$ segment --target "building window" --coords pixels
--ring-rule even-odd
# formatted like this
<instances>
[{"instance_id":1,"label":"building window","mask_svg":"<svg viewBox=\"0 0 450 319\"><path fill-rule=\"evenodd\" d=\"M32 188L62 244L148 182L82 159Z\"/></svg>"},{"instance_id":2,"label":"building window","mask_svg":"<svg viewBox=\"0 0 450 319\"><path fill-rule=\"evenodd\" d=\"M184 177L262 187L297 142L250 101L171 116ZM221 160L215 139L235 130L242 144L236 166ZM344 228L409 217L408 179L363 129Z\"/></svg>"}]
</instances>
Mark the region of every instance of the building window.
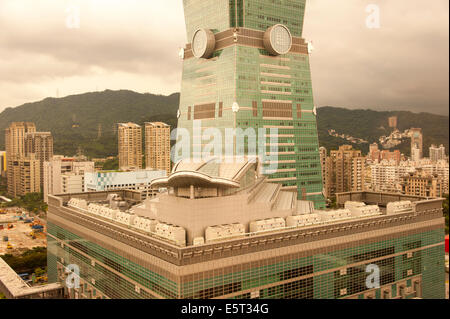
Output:
<instances>
[{"instance_id":1,"label":"building window","mask_svg":"<svg viewBox=\"0 0 450 319\"><path fill-rule=\"evenodd\" d=\"M297 104L297 118L300 119L302 118L302 115L301 104Z\"/></svg>"},{"instance_id":2,"label":"building window","mask_svg":"<svg viewBox=\"0 0 450 319\"><path fill-rule=\"evenodd\" d=\"M253 116L256 117L258 116L258 105L256 101L254 101L252 102Z\"/></svg>"},{"instance_id":3,"label":"building window","mask_svg":"<svg viewBox=\"0 0 450 319\"><path fill-rule=\"evenodd\" d=\"M219 104L219 108L218 117L222 117L223 115L223 102L220 102Z\"/></svg>"},{"instance_id":4,"label":"building window","mask_svg":"<svg viewBox=\"0 0 450 319\"><path fill-rule=\"evenodd\" d=\"M194 110L194 120L210 119L214 119L215 117L215 107L216 107L215 103L208 103L210 104L195 105Z\"/></svg>"}]
</instances>

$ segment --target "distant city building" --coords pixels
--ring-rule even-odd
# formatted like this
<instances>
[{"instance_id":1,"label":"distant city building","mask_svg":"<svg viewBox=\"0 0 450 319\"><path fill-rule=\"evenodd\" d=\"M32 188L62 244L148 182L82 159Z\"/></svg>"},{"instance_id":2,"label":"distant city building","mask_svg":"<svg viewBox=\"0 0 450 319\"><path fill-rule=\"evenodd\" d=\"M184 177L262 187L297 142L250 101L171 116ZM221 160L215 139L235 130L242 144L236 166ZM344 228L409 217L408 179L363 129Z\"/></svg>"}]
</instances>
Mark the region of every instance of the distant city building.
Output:
<instances>
[{"instance_id":1,"label":"distant city building","mask_svg":"<svg viewBox=\"0 0 450 319\"><path fill-rule=\"evenodd\" d=\"M137 170L135 171L122 172L120 171L109 171L89 172L85 172L84 177L84 188L85 192L107 191L116 190L132 190L140 192L143 198L154 195L156 190L155 190L150 187L150 183L155 179L167 176L167 171L158 170Z\"/></svg>"},{"instance_id":2,"label":"distant city building","mask_svg":"<svg viewBox=\"0 0 450 319\"><path fill-rule=\"evenodd\" d=\"M326 163L326 183L325 187L327 196L331 197L335 194L355 190L362 190L364 178L363 175L365 170L364 167L365 160L360 150L355 150L349 145L339 146L339 150L331 150L330 157L327 158Z\"/></svg>"},{"instance_id":3,"label":"distant city building","mask_svg":"<svg viewBox=\"0 0 450 319\"><path fill-rule=\"evenodd\" d=\"M442 197L444 193L443 184L442 178L437 175L431 175L420 169L415 172L402 177L402 193L407 195L411 195L425 197L430 197L435 198Z\"/></svg>"},{"instance_id":4,"label":"distant city building","mask_svg":"<svg viewBox=\"0 0 450 319\"><path fill-rule=\"evenodd\" d=\"M151 186L169 190L143 202L135 191L117 191L53 196L49 196L48 227L48 281L63 284L67 298L102 298L126 299L130 298L203 299L407 299L413 298L434 299L445 298L445 280L442 199L428 200L423 197L365 192L342 193L337 195L338 210L315 210L312 202L298 200L295 192L284 190L259 174L258 163L218 163L211 161L194 164L182 161L175 166L172 175L154 181ZM73 263L79 267L79 287L67 287L67 267ZM379 286L375 288L366 285L370 266L379 269Z\"/></svg>"},{"instance_id":5,"label":"distant city building","mask_svg":"<svg viewBox=\"0 0 450 319\"><path fill-rule=\"evenodd\" d=\"M377 143L374 143L370 145L369 150L368 159L373 163L379 162L385 160L389 161L393 160L397 162L398 163L402 160L402 156L399 150L390 151L388 150L384 150L380 151Z\"/></svg>"},{"instance_id":6,"label":"distant city building","mask_svg":"<svg viewBox=\"0 0 450 319\"><path fill-rule=\"evenodd\" d=\"M142 127L134 123L118 123L118 146L119 166L120 170L131 170L142 169Z\"/></svg>"},{"instance_id":7,"label":"distant city building","mask_svg":"<svg viewBox=\"0 0 450 319\"><path fill-rule=\"evenodd\" d=\"M420 128L412 128L410 129L411 141L411 159L414 161L418 161L423 158L423 138L422 129Z\"/></svg>"},{"instance_id":8,"label":"distant city building","mask_svg":"<svg viewBox=\"0 0 450 319\"><path fill-rule=\"evenodd\" d=\"M48 203L48 195L71 193L79 193L84 191L84 174L87 172L95 172L94 162L86 161L80 161L75 158L69 158L61 156L54 156L51 160L44 163L44 184L43 182L44 201Z\"/></svg>"},{"instance_id":9,"label":"distant city building","mask_svg":"<svg viewBox=\"0 0 450 319\"><path fill-rule=\"evenodd\" d=\"M402 156L399 150L390 151L384 150L380 152L380 156L379 160L382 161L384 160L389 161L394 161L398 164L402 160Z\"/></svg>"},{"instance_id":10,"label":"distant city building","mask_svg":"<svg viewBox=\"0 0 450 319\"><path fill-rule=\"evenodd\" d=\"M380 151L377 143L374 143L369 146L368 160L370 160L370 162L376 162L380 160Z\"/></svg>"},{"instance_id":11,"label":"distant city building","mask_svg":"<svg viewBox=\"0 0 450 319\"><path fill-rule=\"evenodd\" d=\"M351 191L364 191L365 189L365 166L366 158L361 156L357 156L359 157L355 157L352 159L351 180Z\"/></svg>"},{"instance_id":12,"label":"distant city building","mask_svg":"<svg viewBox=\"0 0 450 319\"><path fill-rule=\"evenodd\" d=\"M428 175L432 176L436 175L441 179L442 189L442 193L448 193L449 189L449 163L446 161L432 162L428 159L423 159L419 161L402 161L398 164L393 160L389 161L385 160L378 163L374 163L367 165L371 168L370 185L369 190L387 192L397 192L399 193L403 191L402 186L403 181L402 178L407 175L412 174L419 170L422 171Z\"/></svg>"},{"instance_id":13,"label":"distant city building","mask_svg":"<svg viewBox=\"0 0 450 319\"><path fill-rule=\"evenodd\" d=\"M44 180L44 162L52 159L53 155L53 135L49 132L33 132L25 134L25 156L30 156L31 154L35 154L35 158L40 161L40 171L41 181L40 188L43 192Z\"/></svg>"},{"instance_id":14,"label":"distant city building","mask_svg":"<svg viewBox=\"0 0 450 319\"><path fill-rule=\"evenodd\" d=\"M393 161L383 161L383 162L370 165L371 169L371 190L375 191L386 192L392 192L397 193L401 192L401 178L407 174L415 171L415 167L404 165L398 165Z\"/></svg>"},{"instance_id":15,"label":"distant city building","mask_svg":"<svg viewBox=\"0 0 450 319\"><path fill-rule=\"evenodd\" d=\"M319 149L320 159L322 171L322 182L324 186L324 195L327 199L328 196L326 187L327 179L327 149L324 147L320 147Z\"/></svg>"},{"instance_id":16,"label":"distant city building","mask_svg":"<svg viewBox=\"0 0 450 319\"><path fill-rule=\"evenodd\" d=\"M16 156L9 158L10 164L8 168L8 193L14 197L21 196L25 195L29 193L36 193L40 192L41 179L40 172L40 162L33 153L28 157L22 157ZM13 176L13 180L10 183L9 176Z\"/></svg>"},{"instance_id":17,"label":"distant city building","mask_svg":"<svg viewBox=\"0 0 450 319\"><path fill-rule=\"evenodd\" d=\"M421 152L419 148L413 147L411 150L411 160L414 162L418 162L422 159Z\"/></svg>"},{"instance_id":18,"label":"distant city building","mask_svg":"<svg viewBox=\"0 0 450 319\"><path fill-rule=\"evenodd\" d=\"M2 177L6 177L7 166L6 155L6 151L0 151L0 176Z\"/></svg>"},{"instance_id":19,"label":"distant city building","mask_svg":"<svg viewBox=\"0 0 450 319\"><path fill-rule=\"evenodd\" d=\"M445 160L446 158L446 154L445 147L441 144L438 148L437 146L433 144L429 149L429 153L430 159L432 162L437 162L441 160Z\"/></svg>"},{"instance_id":20,"label":"distant city building","mask_svg":"<svg viewBox=\"0 0 450 319\"><path fill-rule=\"evenodd\" d=\"M36 127L34 123L26 122L12 122L9 127L5 129L5 144L6 150L7 172L7 186L8 196L15 197L19 195L23 195L23 191L27 189L31 189L35 190L35 185L34 183L36 175L32 180L33 185L27 184L30 180L22 181L21 178L21 173L20 166L25 163L19 160L24 158L26 154L25 147L25 138L27 133L32 133L36 132ZM33 161L36 159L28 159ZM30 170L34 172L34 168ZM40 177L39 182L40 184Z\"/></svg>"},{"instance_id":21,"label":"distant city building","mask_svg":"<svg viewBox=\"0 0 450 319\"><path fill-rule=\"evenodd\" d=\"M170 126L164 123L158 122L152 123L145 123L145 149L146 169L165 170L169 174L171 170L171 135Z\"/></svg>"},{"instance_id":22,"label":"distant city building","mask_svg":"<svg viewBox=\"0 0 450 319\"><path fill-rule=\"evenodd\" d=\"M442 179L442 190L444 194L449 194L449 162L446 160L442 160L435 162L424 160L423 159L418 167L419 168L429 175L435 175Z\"/></svg>"},{"instance_id":23,"label":"distant city building","mask_svg":"<svg viewBox=\"0 0 450 319\"><path fill-rule=\"evenodd\" d=\"M396 130L398 123L398 117L396 116L392 116L394 117L389 117L388 119L388 123L390 128L395 128Z\"/></svg>"}]
</instances>

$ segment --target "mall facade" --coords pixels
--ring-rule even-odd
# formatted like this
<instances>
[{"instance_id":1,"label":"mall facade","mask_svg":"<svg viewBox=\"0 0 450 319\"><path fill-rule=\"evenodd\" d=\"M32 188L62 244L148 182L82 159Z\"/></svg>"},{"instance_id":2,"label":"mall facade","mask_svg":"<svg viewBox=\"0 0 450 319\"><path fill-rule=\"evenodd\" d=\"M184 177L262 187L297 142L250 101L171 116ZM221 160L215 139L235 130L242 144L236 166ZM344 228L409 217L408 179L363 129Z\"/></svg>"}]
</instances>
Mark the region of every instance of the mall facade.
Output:
<instances>
[{"instance_id":1,"label":"mall facade","mask_svg":"<svg viewBox=\"0 0 450 319\"><path fill-rule=\"evenodd\" d=\"M178 299L225 298L229 299L252 298L334 299L347 298L374 299L445 298L444 233L444 220L442 212L442 199L429 199L411 196L364 192L338 194L338 204L343 208L336 210L315 210L312 202L298 200L295 193L283 190L280 184L268 182L268 178L258 175L257 163L219 164L212 162L198 164L178 163L171 175L154 181L154 187L166 187L168 191L142 201L139 193L131 191L99 192L49 196L48 225L48 272L50 281L62 283L69 298L163 298ZM79 270L79 286L72 287L68 281L69 270L74 264ZM379 286L367 285L368 271L378 267Z\"/></svg>"}]
</instances>

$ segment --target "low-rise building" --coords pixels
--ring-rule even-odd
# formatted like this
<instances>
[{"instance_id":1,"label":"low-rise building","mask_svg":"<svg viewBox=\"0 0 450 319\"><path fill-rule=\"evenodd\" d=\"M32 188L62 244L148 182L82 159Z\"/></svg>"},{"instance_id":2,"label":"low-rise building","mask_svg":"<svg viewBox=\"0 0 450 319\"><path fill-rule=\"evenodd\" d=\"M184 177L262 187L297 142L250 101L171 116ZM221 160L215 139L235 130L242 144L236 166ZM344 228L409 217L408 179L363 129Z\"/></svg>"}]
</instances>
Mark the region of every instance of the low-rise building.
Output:
<instances>
[{"instance_id":1,"label":"low-rise building","mask_svg":"<svg viewBox=\"0 0 450 319\"><path fill-rule=\"evenodd\" d=\"M143 197L151 196L155 194L155 190L150 187L151 182L155 179L167 176L167 172L164 170L156 171L158 170L137 170L135 171L109 171L87 172L84 175L84 192L90 192L105 191L126 189L127 190L134 190L142 193Z\"/></svg>"},{"instance_id":2,"label":"low-rise building","mask_svg":"<svg viewBox=\"0 0 450 319\"><path fill-rule=\"evenodd\" d=\"M86 161L80 161L76 158L72 158L61 156L54 156L52 160L44 163L44 181L43 183L44 201L48 203L48 195L51 194L78 193L84 191L84 174L87 172L94 172L94 162Z\"/></svg>"},{"instance_id":3,"label":"low-rise building","mask_svg":"<svg viewBox=\"0 0 450 319\"><path fill-rule=\"evenodd\" d=\"M437 198L443 196L443 182L442 178L437 175L432 175L427 173L420 169L415 172L402 177L402 193L409 195L413 195L417 196Z\"/></svg>"}]
</instances>

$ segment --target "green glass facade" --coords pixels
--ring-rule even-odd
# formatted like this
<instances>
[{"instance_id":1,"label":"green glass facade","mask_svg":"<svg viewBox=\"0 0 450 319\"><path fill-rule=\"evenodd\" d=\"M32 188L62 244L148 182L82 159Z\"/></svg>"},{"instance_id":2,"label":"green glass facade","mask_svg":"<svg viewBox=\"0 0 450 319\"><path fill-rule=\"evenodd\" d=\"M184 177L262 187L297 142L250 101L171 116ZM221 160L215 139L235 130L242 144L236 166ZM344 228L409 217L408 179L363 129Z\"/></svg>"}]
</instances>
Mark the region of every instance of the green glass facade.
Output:
<instances>
[{"instance_id":1,"label":"green glass facade","mask_svg":"<svg viewBox=\"0 0 450 319\"><path fill-rule=\"evenodd\" d=\"M417 278L421 278L421 297L427 299L436 299L445 298L445 280L443 230L439 229L329 252L320 254L299 257L301 253L286 256L275 262L268 260L253 262L249 265L241 264L234 266L232 272L225 272L223 268L216 269L213 273L197 273L175 281L170 280L161 275L131 261L121 256L64 229L52 223L48 223L48 269L50 281L57 281L57 263L66 266L73 263L79 266L83 285L91 285L94 291L93 295L112 298L152 298L156 296L143 289L136 291L136 283L163 298L186 298L190 299L223 297L230 298L251 298L250 293L244 293L248 289L254 290L260 287L258 298L297 299L333 299L350 297L363 298L366 291L366 265L375 264L380 268L380 289L374 289L374 299L384 298L382 291L389 288L391 298L397 297L399 281L405 283L405 289L412 286ZM417 295L405 293L404 298L411 298ZM345 274L335 270L345 267Z\"/></svg>"},{"instance_id":2,"label":"green glass facade","mask_svg":"<svg viewBox=\"0 0 450 319\"><path fill-rule=\"evenodd\" d=\"M262 39L255 39L272 25L282 24L288 27L297 45L307 48L302 37L303 20L306 0L280 0L275 2L270 0L184 0L184 5L188 40L190 43L194 33L199 28L211 29L216 35L216 49L209 59L198 59L187 54L184 60L178 128L186 128L190 133L192 147L189 154L199 157L200 143L194 139L199 133L194 132L194 120L201 120L202 128L220 128L222 135L222 146L226 145L225 139L226 129L242 129L253 128L256 133L263 128L269 136L270 128L278 130L277 136L278 140L277 171L265 172L273 182L281 183L284 187L297 191L299 198L314 201L317 208L325 208L321 171L316 116L315 117L309 58L307 51L291 50L287 55L271 56L262 45ZM224 45L236 30L239 38L228 45ZM265 154L270 152L271 137L266 136ZM249 153L248 140L245 140L243 153ZM240 111L234 113L231 106L237 102ZM231 30L230 37L217 35ZM234 155L241 154L235 145ZM204 147L210 140L201 141Z\"/></svg>"}]
</instances>

